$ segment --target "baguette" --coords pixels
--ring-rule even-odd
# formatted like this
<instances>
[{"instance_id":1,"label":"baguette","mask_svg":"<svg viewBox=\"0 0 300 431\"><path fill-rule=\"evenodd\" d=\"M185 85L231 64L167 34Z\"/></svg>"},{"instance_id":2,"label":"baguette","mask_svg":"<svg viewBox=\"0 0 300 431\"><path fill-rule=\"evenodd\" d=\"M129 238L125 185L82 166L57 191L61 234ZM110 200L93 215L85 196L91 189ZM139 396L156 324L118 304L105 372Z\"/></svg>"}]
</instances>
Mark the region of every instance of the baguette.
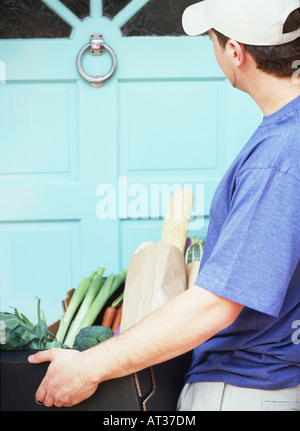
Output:
<instances>
[{"instance_id":1,"label":"baguette","mask_svg":"<svg viewBox=\"0 0 300 431\"><path fill-rule=\"evenodd\" d=\"M193 194L191 190L187 189L180 189L175 191L170 201L169 207L165 216L162 232L161 242L171 244L177 247L184 253L187 237L193 202Z\"/></svg>"}]
</instances>

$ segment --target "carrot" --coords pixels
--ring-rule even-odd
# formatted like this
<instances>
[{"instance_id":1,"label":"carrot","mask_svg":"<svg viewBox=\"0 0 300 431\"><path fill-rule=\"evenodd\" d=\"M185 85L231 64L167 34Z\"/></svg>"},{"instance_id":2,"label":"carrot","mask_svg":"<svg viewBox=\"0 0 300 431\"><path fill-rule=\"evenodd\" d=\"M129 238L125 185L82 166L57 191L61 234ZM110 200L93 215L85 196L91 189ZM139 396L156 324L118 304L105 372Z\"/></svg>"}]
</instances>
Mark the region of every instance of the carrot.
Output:
<instances>
[{"instance_id":1,"label":"carrot","mask_svg":"<svg viewBox=\"0 0 300 431\"><path fill-rule=\"evenodd\" d=\"M111 328L115 318L117 312L116 308L112 307L107 307L103 316L102 322L101 326L105 326Z\"/></svg>"},{"instance_id":2,"label":"carrot","mask_svg":"<svg viewBox=\"0 0 300 431\"><path fill-rule=\"evenodd\" d=\"M122 302L122 304L118 310L117 311L112 327L112 331L115 332L119 327L121 323L122 314L123 304Z\"/></svg>"}]
</instances>

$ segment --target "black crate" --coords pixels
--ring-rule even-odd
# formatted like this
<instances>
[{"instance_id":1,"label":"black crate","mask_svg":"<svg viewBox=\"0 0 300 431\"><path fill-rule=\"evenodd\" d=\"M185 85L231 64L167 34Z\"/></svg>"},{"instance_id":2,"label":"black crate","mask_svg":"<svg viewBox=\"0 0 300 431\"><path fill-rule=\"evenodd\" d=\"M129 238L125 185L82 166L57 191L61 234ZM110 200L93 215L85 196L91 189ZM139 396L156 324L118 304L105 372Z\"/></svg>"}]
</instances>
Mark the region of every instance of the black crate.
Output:
<instances>
[{"instance_id":1,"label":"black crate","mask_svg":"<svg viewBox=\"0 0 300 431\"><path fill-rule=\"evenodd\" d=\"M163 363L154 366L132 375L107 381L101 383L92 397L75 406L68 408L59 408L53 407L49 408L39 405L35 402L35 393L46 372L48 363L36 364L30 364L27 359L29 355L36 351L24 350L21 351L1 351L1 381L0 385L1 397L1 411L52 411L56 410L81 411L175 411L179 395L183 386L184 376L188 369L191 359L191 352Z\"/></svg>"}]
</instances>

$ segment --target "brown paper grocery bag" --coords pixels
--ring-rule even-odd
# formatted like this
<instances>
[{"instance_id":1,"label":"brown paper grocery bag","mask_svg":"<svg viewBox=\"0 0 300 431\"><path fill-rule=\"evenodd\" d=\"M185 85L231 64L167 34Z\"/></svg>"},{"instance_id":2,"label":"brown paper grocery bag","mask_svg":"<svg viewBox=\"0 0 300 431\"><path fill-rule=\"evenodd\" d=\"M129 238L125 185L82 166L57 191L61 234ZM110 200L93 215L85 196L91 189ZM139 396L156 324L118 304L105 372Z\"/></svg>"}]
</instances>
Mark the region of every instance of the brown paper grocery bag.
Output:
<instances>
[{"instance_id":1,"label":"brown paper grocery bag","mask_svg":"<svg viewBox=\"0 0 300 431\"><path fill-rule=\"evenodd\" d=\"M139 322L150 313L161 306L169 300L183 292L192 285L193 285L197 277L199 268L199 261L186 266L183 253L175 246L167 243L159 242L148 246L137 253L132 255L129 264L125 286L121 327L121 332L123 332L135 324Z\"/></svg>"},{"instance_id":2,"label":"brown paper grocery bag","mask_svg":"<svg viewBox=\"0 0 300 431\"><path fill-rule=\"evenodd\" d=\"M148 242L141 245L131 257L130 260L125 285L121 326L120 332L123 332L140 321L149 314L164 304L169 300L183 292L193 283L197 269L198 264L187 266L184 259L184 252L187 236L193 201L193 194L191 190L187 189L178 189L172 196L170 202L164 221L161 239L161 242L155 243Z\"/></svg>"}]
</instances>

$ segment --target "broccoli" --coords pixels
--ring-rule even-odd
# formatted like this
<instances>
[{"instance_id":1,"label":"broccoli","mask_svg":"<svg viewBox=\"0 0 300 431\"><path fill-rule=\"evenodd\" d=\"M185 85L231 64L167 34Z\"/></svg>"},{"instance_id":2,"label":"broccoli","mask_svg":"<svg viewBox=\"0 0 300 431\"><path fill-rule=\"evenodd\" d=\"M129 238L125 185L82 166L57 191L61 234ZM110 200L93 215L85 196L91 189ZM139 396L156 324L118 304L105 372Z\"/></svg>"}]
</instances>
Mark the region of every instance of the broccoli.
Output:
<instances>
[{"instance_id":1,"label":"broccoli","mask_svg":"<svg viewBox=\"0 0 300 431\"><path fill-rule=\"evenodd\" d=\"M90 348L112 337L114 334L111 328L102 326L89 326L81 329L77 335L74 342L73 348L80 350L85 350Z\"/></svg>"}]
</instances>

